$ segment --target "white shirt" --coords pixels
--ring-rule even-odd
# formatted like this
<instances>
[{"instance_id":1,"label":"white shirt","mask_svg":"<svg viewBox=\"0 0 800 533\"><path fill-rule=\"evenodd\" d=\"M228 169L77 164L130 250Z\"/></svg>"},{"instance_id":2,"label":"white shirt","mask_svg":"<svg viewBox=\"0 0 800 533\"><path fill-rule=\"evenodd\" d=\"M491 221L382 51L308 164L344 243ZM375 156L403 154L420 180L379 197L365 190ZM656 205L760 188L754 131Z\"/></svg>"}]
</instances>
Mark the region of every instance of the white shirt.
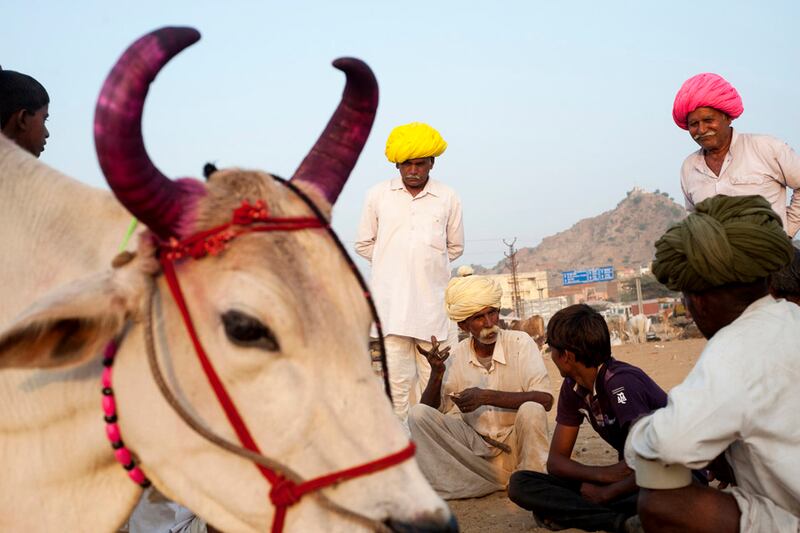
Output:
<instances>
[{"instance_id":1,"label":"white shirt","mask_svg":"<svg viewBox=\"0 0 800 533\"><path fill-rule=\"evenodd\" d=\"M461 413L448 395L472 387L507 392L529 392L533 391L550 392L550 382L546 367L536 344L527 333L517 331L501 330L496 341L490 368L485 368L479 361L473 348L471 336L463 340L455 347L448 363L443 381L442 400L440 406L442 412ZM464 421L480 434L501 441L513 430L517 410L485 405L469 413L461 414Z\"/></svg>"},{"instance_id":2,"label":"white shirt","mask_svg":"<svg viewBox=\"0 0 800 533\"><path fill-rule=\"evenodd\" d=\"M781 219L788 234L793 237L800 227L800 195L797 191L800 187L800 158L786 143L767 135L740 134L733 130L731 144L718 176L713 173L706 163L702 149L690 154L683 163L681 170L681 184L687 210L693 211L696 204L705 199L720 194L731 196L760 195L767 199ZM793 190L790 206L787 211L786 187Z\"/></svg>"},{"instance_id":3,"label":"white shirt","mask_svg":"<svg viewBox=\"0 0 800 533\"><path fill-rule=\"evenodd\" d=\"M698 361L683 383L671 390L668 396L668 405L636 423L629 435L627 445L640 456L670 464L680 464L693 469L703 468L723 451L736 476L737 484L744 489L767 498L794 515L800 514L800 305L766 296L753 303L733 322L717 332L707 344Z\"/></svg>"},{"instance_id":4,"label":"white shirt","mask_svg":"<svg viewBox=\"0 0 800 533\"><path fill-rule=\"evenodd\" d=\"M464 249L463 225L460 199L451 188L430 178L424 189L414 198L406 189L400 177L377 184L368 191L365 202L355 244L355 251L371 262L371 289L385 334L400 335L428 341L433 334L439 339L446 339L449 325L444 306L444 292L450 277L449 262L459 257Z\"/></svg>"}]
</instances>

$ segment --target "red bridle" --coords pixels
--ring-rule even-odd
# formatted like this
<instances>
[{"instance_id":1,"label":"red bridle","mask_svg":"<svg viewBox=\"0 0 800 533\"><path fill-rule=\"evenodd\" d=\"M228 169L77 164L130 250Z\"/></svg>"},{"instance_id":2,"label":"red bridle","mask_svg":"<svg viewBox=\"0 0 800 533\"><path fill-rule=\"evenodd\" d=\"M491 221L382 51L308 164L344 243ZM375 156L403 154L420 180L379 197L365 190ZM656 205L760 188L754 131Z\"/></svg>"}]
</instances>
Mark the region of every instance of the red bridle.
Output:
<instances>
[{"instance_id":1,"label":"red bridle","mask_svg":"<svg viewBox=\"0 0 800 533\"><path fill-rule=\"evenodd\" d=\"M171 293L181 315L204 373L239 441L244 448L261 456L259 448L203 348L193 323L175 271L175 262L190 259L198 260L208 255L217 255L225 249L227 243L239 236L251 233L271 231L295 231L305 229L325 229L344 253L343 246L310 200L288 182L282 182L298 193L314 212L317 217L270 217L265 203L260 199L253 205L246 201L238 208L234 210L231 222L200 232L180 241L175 239L158 243L160 264ZM398 452L370 462L297 483L288 478L280 471L257 463L253 463L270 485L270 500L276 509L272 525L272 533L278 533L282 531L288 508L298 502L304 495L335 484L382 470L400 463L412 457L416 449L412 441L407 446ZM134 481L145 486L149 483L134 464L127 450L122 443L116 423L116 413L110 413L106 406L109 401L113 406L113 395L110 369L114 350L106 350L107 376L104 371L104 409L106 413L107 431L119 461L125 465ZM353 270L364 290L380 332L380 328L374 306L362 278ZM388 392L388 382L383 355L384 375ZM383 344L381 339L381 349L383 354ZM114 426L110 432L108 426Z\"/></svg>"}]
</instances>

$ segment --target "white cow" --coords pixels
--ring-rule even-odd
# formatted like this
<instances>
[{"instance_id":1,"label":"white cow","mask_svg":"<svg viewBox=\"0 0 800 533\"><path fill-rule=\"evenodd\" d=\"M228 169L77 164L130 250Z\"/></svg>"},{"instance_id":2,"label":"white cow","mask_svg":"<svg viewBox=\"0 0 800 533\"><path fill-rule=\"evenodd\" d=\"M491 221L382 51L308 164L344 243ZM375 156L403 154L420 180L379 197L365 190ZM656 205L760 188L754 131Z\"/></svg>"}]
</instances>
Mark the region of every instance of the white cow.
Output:
<instances>
[{"instance_id":1,"label":"white cow","mask_svg":"<svg viewBox=\"0 0 800 533\"><path fill-rule=\"evenodd\" d=\"M651 319L642 314L637 314L629 318L626 325L626 332L629 338L632 343L646 343L647 332L650 330L651 324Z\"/></svg>"},{"instance_id":2,"label":"white cow","mask_svg":"<svg viewBox=\"0 0 800 533\"><path fill-rule=\"evenodd\" d=\"M0 341L0 531L113 531L125 520L142 492L116 461L104 433L100 399L101 349L125 330L113 371L119 424L126 446L135 453L148 477L162 493L190 508L219 529L232 532L267 531L274 515L269 487L251 462L209 443L181 420L159 391L145 359L144 324L146 297L155 286L155 345L169 385L180 403L214 433L236 443L236 438L203 373L148 239L141 241L136 258L118 268L103 270L123 235L130 217L105 194L69 180L0 138L0 213L4 228L3 290ZM177 272L199 338L264 455L277 460L307 479L379 459L407 447L408 441L372 373L366 340L372 315L346 258L322 229L289 232L254 233L233 239L222 254L178 263ZM199 37L192 29L165 28L142 38L121 58L101 92L95 129L100 160L113 191L134 214L162 238L183 237L228 221L241 200L263 199L274 216L308 217L314 214L298 196L265 173L234 170L216 172L208 183L167 181L149 162L140 139L141 110L149 82L168 59ZM377 85L364 63L349 59L337 65L349 77L343 100L318 142L292 180L313 197L327 216L368 135L377 102ZM425 481L413 459L323 490L325 496L340 506L399 531L449 531L455 527L450 512ZM287 531L359 531L367 526L331 511L310 494L288 510Z\"/></svg>"}]
</instances>

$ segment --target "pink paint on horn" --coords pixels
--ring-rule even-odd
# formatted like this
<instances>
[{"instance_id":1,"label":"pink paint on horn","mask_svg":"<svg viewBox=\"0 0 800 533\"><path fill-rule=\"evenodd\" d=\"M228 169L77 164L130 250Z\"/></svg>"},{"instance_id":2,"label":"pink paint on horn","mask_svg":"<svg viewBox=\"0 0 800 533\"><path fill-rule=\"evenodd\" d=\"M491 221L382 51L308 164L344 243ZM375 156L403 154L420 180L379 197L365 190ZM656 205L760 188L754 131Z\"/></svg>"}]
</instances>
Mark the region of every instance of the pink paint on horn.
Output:
<instances>
[{"instance_id":1,"label":"pink paint on horn","mask_svg":"<svg viewBox=\"0 0 800 533\"><path fill-rule=\"evenodd\" d=\"M142 111L149 86L163 66L180 51L199 40L200 34L193 28L165 27L145 35L130 46L119 59L105 81L96 106L94 132L96 149L100 165L112 190L119 200L132 214L163 239L181 235L191 223L197 199L205 194L205 186L197 180L182 180L174 182L161 173L151 161L145 149L141 128Z\"/></svg>"},{"instance_id":2,"label":"pink paint on horn","mask_svg":"<svg viewBox=\"0 0 800 533\"><path fill-rule=\"evenodd\" d=\"M113 442L117 442L121 440L121 436L119 428L117 424L113 423L114 424L106 424L106 433L109 441Z\"/></svg>"},{"instance_id":3,"label":"pink paint on horn","mask_svg":"<svg viewBox=\"0 0 800 533\"><path fill-rule=\"evenodd\" d=\"M113 416L116 412L116 408L115 401L113 396L103 396L102 401L102 405L105 416Z\"/></svg>"},{"instance_id":4,"label":"pink paint on horn","mask_svg":"<svg viewBox=\"0 0 800 533\"><path fill-rule=\"evenodd\" d=\"M123 465L128 465L131 461L132 458L129 450L125 447L115 450L114 454L118 462Z\"/></svg>"},{"instance_id":5,"label":"pink paint on horn","mask_svg":"<svg viewBox=\"0 0 800 533\"><path fill-rule=\"evenodd\" d=\"M135 467L127 473L132 481L140 485L145 482L145 476L139 467Z\"/></svg>"},{"instance_id":6,"label":"pink paint on horn","mask_svg":"<svg viewBox=\"0 0 800 533\"><path fill-rule=\"evenodd\" d=\"M340 103L319 139L295 172L292 181L308 183L321 192L331 205L335 203L356 163L371 130L378 104L378 86L373 72L363 61L353 58L340 58L333 62L334 67L345 72L347 81Z\"/></svg>"}]
</instances>

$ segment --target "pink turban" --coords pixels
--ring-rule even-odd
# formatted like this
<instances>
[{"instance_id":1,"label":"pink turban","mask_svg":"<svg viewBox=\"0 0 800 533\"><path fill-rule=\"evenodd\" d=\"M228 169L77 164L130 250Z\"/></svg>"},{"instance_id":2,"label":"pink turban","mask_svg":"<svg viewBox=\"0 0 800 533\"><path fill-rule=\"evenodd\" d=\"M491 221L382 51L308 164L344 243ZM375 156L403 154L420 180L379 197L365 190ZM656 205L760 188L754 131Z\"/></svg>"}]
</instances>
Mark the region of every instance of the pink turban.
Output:
<instances>
[{"instance_id":1,"label":"pink turban","mask_svg":"<svg viewBox=\"0 0 800 533\"><path fill-rule=\"evenodd\" d=\"M719 75L711 73L703 73L692 77L682 85L675 98L673 109L673 118L676 124L684 130L688 130L687 118L688 114L700 107L710 107L721 111L734 119L740 116L743 111L743 104L740 96L734 87Z\"/></svg>"}]
</instances>

